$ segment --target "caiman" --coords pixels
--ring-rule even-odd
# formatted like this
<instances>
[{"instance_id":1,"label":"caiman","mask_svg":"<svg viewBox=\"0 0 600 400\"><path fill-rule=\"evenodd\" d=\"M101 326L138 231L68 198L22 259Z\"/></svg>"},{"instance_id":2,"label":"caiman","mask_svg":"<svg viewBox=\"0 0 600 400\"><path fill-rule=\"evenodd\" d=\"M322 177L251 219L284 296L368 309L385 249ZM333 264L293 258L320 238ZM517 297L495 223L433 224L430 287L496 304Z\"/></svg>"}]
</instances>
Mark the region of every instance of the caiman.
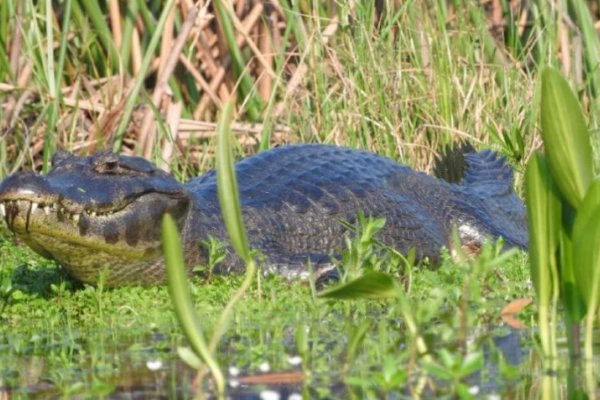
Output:
<instances>
[{"instance_id":1,"label":"caiman","mask_svg":"<svg viewBox=\"0 0 600 400\"><path fill-rule=\"evenodd\" d=\"M345 243L345 238L351 231L347 226L356 222L358 214L385 218L385 226L378 234L378 240L405 253L414 248L418 259L428 258L434 264L439 261L440 249L451 244L452 230L456 227L462 247L475 250L487 239L503 238L507 246L525 249L528 244L525 206L514 191L512 170L501 157L489 150L464 154L464 172L460 183L450 183L369 152L335 146L311 144L283 146L241 160L235 166L244 221L251 247L264 256L264 271L278 273L290 278L307 276L310 262L316 277L331 270ZM52 159L52 170L44 176L28 172L17 172L0 183L0 214L14 233L40 255L57 260L74 277L84 282L96 282L101 271L106 270L106 285L151 284L165 280L165 269L161 248L161 217L168 212L174 217L181 232L186 264L190 272L195 265L207 263L207 239L211 237L226 242L227 236L220 213L215 170L183 184L145 159L103 152L83 157L60 151ZM240 259L228 248L228 255L216 269L217 273L242 272L244 267Z\"/></svg>"}]
</instances>

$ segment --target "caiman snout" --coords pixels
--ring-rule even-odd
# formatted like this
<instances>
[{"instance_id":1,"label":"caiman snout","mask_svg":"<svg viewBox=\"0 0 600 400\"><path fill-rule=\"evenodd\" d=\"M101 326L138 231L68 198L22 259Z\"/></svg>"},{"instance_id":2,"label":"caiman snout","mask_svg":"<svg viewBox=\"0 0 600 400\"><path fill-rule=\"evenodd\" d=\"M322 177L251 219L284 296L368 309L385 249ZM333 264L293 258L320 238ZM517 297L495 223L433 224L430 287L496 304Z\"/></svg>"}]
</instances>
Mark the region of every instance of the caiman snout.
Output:
<instances>
[{"instance_id":1,"label":"caiman snout","mask_svg":"<svg viewBox=\"0 0 600 400\"><path fill-rule=\"evenodd\" d=\"M0 202L15 200L26 198L39 197L41 201L44 196L53 197L48 201L56 201L57 197L56 195L52 195L50 186L44 178L31 172L19 172L10 176L0 183Z\"/></svg>"}]
</instances>

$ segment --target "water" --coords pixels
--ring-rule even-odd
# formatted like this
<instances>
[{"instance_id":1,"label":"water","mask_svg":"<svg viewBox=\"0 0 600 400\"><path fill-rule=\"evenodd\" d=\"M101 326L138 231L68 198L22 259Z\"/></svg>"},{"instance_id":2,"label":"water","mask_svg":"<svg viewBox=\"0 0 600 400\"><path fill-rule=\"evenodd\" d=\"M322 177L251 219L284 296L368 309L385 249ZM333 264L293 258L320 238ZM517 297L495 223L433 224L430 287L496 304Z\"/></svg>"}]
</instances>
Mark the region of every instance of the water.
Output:
<instances>
[{"instance_id":1,"label":"water","mask_svg":"<svg viewBox=\"0 0 600 400\"><path fill-rule=\"evenodd\" d=\"M74 335L75 339L64 343L51 343L38 338L44 344L30 345L16 349L14 340L3 348L0 389L0 399L30 398L35 399L99 397L113 399L174 399L195 397L200 389L206 398L215 398L213 389L207 379L199 385L196 371L182 362L176 354L173 337L155 332L147 335L134 335L135 341L124 341L125 337L115 337L115 332L99 332L87 339L82 335ZM284 365L273 360L257 360L249 363L246 356L236 357L238 345L232 337L220 353L221 364L230 366L226 369L228 397L233 399L294 400L305 398L345 398L352 395L358 398L372 397L372 389L345 384L340 372L342 363L331 364L328 372L304 370L302 358L291 353L274 358L286 359ZM486 346L484 368L464 380L472 391L479 396L486 394L515 393L523 377L519 376L509 382L498 363L498 353L492 347ZM493 339L507 366L517 368L531 357L531 351L522 345L522 334L517 331L509 331ZM409 397L409 388L393 389L385 394L390 400ZM12 352L12 365L7 365L6 351ZM425 387L424 395L432 395L430 387ZM437 380L434 385L440 387L448 384ZM118 339L114 343L109 337Z\"/></svg>"}]
</instances>

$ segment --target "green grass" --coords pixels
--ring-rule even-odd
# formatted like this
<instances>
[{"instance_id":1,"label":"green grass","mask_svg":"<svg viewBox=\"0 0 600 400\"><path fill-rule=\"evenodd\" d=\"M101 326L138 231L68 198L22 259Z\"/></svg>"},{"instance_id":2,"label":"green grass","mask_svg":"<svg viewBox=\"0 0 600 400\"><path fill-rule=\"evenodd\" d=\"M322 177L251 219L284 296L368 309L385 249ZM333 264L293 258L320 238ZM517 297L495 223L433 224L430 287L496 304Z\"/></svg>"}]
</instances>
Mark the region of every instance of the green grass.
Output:
<instances>
[{"instance_id":1,"label":"green grass","mask_svg":"<svg viewBox=\"0 0 600 400\"><path fill-rule=\"evenodd\" d=\"M580 80L587 73L589 53L568 53L569 57L557 58L562 46L577 42L579 33L550 11L544 1L533 1L528 14L530 27L524 30L507 16L507 42L493 41L488 31L486 15L478 5L456 0L453 6L466 12L454 13L453 7L432 7L417 1L389 11L375 23L376 16L369 2L334 10L282 2L287 23L281 34L280 48L273 49L273 89L260 111L263 130L258 148L268 148L272 143L316 141L368 148L428 171L440 145L461 139L499 149L520 167L539 144L537 109L530 106L538 101L537 65L569 63L569 75L584 99L594 106L593 73L587 81ZM24 37L20 49L20 76L11 76L11 56L0 57L0 81L9 85L0 91L0 100L9 106L1 111L0 127L9 134L0 146L0 178L17 167L37 165L59 147L80 149L83 145L110 146L116 134L115 148L130 147L138 132L116 118L131 113L152 97L156 75L146 71L149 61L156 63L164 51L154 35L164 8L153 4L150 8L143 2L134 2L147 29L141 29L141 72L133 71L131 64L118 65L118 59L131 62L131 53L116 55L109 28L98 7L84 10L73 0L70 18L52 26L58 44L55 63L46 55L46 10L27 1L22 8L23 19L18 27L8 16L18 5L10 0L4 3L3 43L10 43L17 32ZM214 140L196 139L187 141L181 157L170 158L173 169L187 176L214 165ZM203 92L197 80L182 69L176 69L169 82L175 101L182 101L181 118L191 119ZM237 82L241 61L252 59L247 48L236 56L235 69L229 77L232 87L238 87L238 119L243 122L256 113L255 93L247 87L248 75ZM133 150L158 160L169 128L159 121L157 140L149 153L139 148ZM296 91L287 94L290 66L302 62L307 68ZM90 101L118 114L80 110L80 102ZM271 128L282 123L291 129L286 138L279 138ZM120 81L141 89L138 95L128 96ZM121 9L123 30L131 30L131 17ZM189 43L182 54L192 60L198 53ZM85 82L109 77L114 81L96 85ZM253 152L256 147L240 144L240 151ZM181 27L183 16L177 8L176 27ZM32 60L30 76L24 73L28 60ZM211 107L207 117L214 118L217 107ZM29 146L44 138L44 147ZM331 12L338 12L337 25L331 18ZM65 43L65 31L73 37ZM125 41L120 51L130 50ZM23 99L22 108L14 104ZM559 27L567 33L560 37ZM19 78L26 86L18 86Z\"/></svg>"},{"instance_id":2,"label":"green grass","mask_svg":"<svg viewBox=\"0 0 600 400\"><path fill-rule=\"evenodd\" d=\"M430 3L410 1L378 18L370 2L359 2L354 9L329 2L280 1L286 19L277 48L273 49L274 88L262 102L257 101L256 75L244 73L253 56L247 47L235 52L235 69L227 73L228 86L237 90L236 121L260 120L259 144L246 133L235 143L238 156L285 142L322 142L370 149L429 172L441 146L461 139L502 152L516 168L516 189L522 191L524 164L540 145L538 68L550 63L564 70L589 116L589 128L597 130L598 92L597 46L590 15L582 2L571 0L559 13L544 0L528 2L528 9L509 12L509 1L502 1L506 35L496 41L488 29L489 17L477 2L455 0ZM169 49L156 42L165 7L164 2L130 1L131 15L120 9L124 33L138 28L140 48L128 41L116 46L104 7L73 0L64 2L64 9L46 9L51 2L0 1L0 130L0 179L20 168L45 168L53 150L62 147L83 152L89 144L141 153L143 149L133 147L137 131L111 114L81 108L86 100L117 113L133 114L151 100L157 75L143 73ZM6 230L0 230L0 387L19 387L18 398L43 390L66 396L81 394L102 396L123 383L126 370L146 371L145 362L159 358L169 362L169 377L179 378L176 348L185 344L172 313L167 288L121 288L81 287L69 280L57 266L14 244ZM332 385L341 382L358 397L381 397L389 391L398 391L422 371L415 364L415 344L404 323L405 310L392 300L347 302L317 299L309 286L262 277L236 307L230 327L216 354L222 366L237 366L252 374L264 360L275 370L302 369L317 395L326 396ZM415 269L399 274L417 325L433 357L425 372L446 382L437 394L464 395L464 374L500 323L499 310L512 299L533 296L526 257L518 255L501 265L494 265L494 256L470 263L445 262L439 270ZM202 311L203 325L210 328L241 282L242 277L211 277L210 281L192 280L193 304ZM213 167L216 139L196 137L166 160L181 181ZM178 67L168 81L174 100L182 103L181 118L213 120L220 106L212 103L198 116L195 108L203 101L204 89L187 70ZM517 376L522 386L502 389L507 396L529 398L538 388L539 361L535 357L517 369L500 362L502 377ZM149 157L160 162L170 127L161 119ZM308 67L296 91L288 93L288 82L300 62ZM191 60L198 56L198 50L187 41L183 54ZM526 325L536 328L531 307L521 316ZM176 8L174 22L176 32L182 27L185 15ZM286 358L300 354L303 365L291 368ZM281 123L290 129L282 138L274 128ZM139 95L127 98L126 85L139 89ZM135 55L140 56L141 73L133 69ZM373 254L372 265L390 265ZM526 333L524 340L535 349L538 343ZM18 36L20 44L15 55L10 52ZM573 12L571 25L561 13ZM115 143L111 135L126 129ZM417 378L410 387L417 391L420 382ZM154 116L163 109L150 107Z\"/></svg>"},{"instance_id":3,"label":"green grass","mask_svg":"<svg viewBox=\"0 0 600 400\"><path fill-rule=\"evenodd\" d=\"M32 254L28 250L2 242L2 253L7 255L0 266L3 276L13 276L14 291L3 295L0 335L3 350L0 354L0 378L2 385L19 388L23 396L36 393L36 387L26 385L28 369L23 367L25 360L37 360L41 366L36 377L36 382L50 382L53 390L62 395L101 394L122 384L124 371L137 369L148 374L146 362L159 359L173 368L171 379L177 379L176 368L184 369L177 361L175 348L186 344L176 325L166 286L149 288L130 287L105 290L98 287L79 287L65 278L54 264ZM411 365L415 356L411 337L403 326L401 309L392 301L367 301L347 302L316 299L307 284L285 282L275 276L260 279L236 307L231 326L218 348L217 357L223 367L235 366L248 373L256 373L260 364L268 362L274 371L302 370L307 374L306 386L318 389L323 394L344 381L350 390L379 396L387 390L398 392L419 369L407 369L399 381L391 381L393 373L381 369L392 362L396 369ZM499 334L500 310L509 300L532 294L527 283L525 257L517 253L501 268L470 263L462 265L447 261L439 270L415 269L410 274L410 282L403 280L417 323L435 356L444 349L454 354L482 354L482 346L491 342L492 336ZM212 277L210 283L192 279L193 300L203 319L203 325L210 328L217 321L220 311L239 286L242 277ZM41 288L30 290L32 276L42 277ZM302 364L294 368L286 361L293 356L301 356ZM352 334L361 324L365 324L363 334L352 343ZM439 387L438 394L453 393L448 387ZM527 322L529 311L521 316Z\"/></svg>"}]
</instances>

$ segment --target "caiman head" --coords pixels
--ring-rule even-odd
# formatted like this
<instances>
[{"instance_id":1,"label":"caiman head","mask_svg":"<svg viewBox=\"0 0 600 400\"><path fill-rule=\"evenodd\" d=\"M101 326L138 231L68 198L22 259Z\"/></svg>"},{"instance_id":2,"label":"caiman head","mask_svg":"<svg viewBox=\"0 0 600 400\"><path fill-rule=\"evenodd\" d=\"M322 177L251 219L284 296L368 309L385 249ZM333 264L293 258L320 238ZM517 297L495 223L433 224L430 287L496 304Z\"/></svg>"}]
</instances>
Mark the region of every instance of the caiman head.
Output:
<instances>
[{"instance_id":1,"label":"caiman head","mask_svg":"<svg viewBox=\"0 0 600 400\"><path fill-rule=\"evenodd\" d=\"M190 207L190 200L183 186L172 177L141 157L121 156L105 152L85 157L80 157L64 152L58 152L52 159L53 168L47 175L43 176L28 172L20 172L10 176L0 184L0 213L11 230L34 250L45 257L55 259L75 277L84 282L97 282L100 272L106 270L106 283L111 286L124 282L153 283L164 279L161 245L161 217L168 211L182 227Z\"/></svg>"}]
</instances>

